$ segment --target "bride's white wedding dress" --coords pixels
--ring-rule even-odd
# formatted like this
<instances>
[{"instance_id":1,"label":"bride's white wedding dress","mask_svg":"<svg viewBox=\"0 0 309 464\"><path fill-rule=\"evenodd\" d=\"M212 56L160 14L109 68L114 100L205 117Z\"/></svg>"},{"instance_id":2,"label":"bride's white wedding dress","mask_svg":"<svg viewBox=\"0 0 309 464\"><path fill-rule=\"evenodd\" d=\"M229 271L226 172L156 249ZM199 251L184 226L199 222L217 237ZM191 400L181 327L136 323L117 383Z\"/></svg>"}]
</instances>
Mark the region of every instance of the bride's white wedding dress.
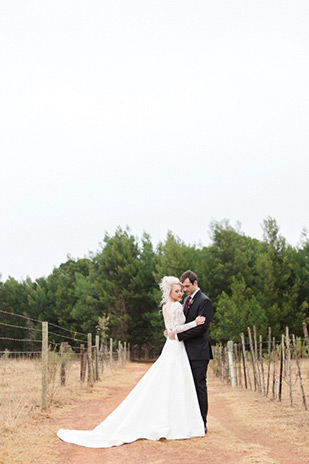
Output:
<instances>
[{"instance_id":1,"label":"bride's white wedding dress","mask_svg":"<svg viewBox=\"0 0 309 464\"><path fill-rule=\"evenodd\" d=\"M160 356L124 400L101 424L89 431L60 429L57 434L59 438L66 442L86 447L97 448L106 448L132 442L139 439L158 440L163 437L169 440L204 436L204 428L190 366L183 342L167 339ZM185 324L185 317L180 303L176 302L166 306L163 310L165 325L168 330L180 332L196 326L195 321Z\"/></svg>"}]
</instances>

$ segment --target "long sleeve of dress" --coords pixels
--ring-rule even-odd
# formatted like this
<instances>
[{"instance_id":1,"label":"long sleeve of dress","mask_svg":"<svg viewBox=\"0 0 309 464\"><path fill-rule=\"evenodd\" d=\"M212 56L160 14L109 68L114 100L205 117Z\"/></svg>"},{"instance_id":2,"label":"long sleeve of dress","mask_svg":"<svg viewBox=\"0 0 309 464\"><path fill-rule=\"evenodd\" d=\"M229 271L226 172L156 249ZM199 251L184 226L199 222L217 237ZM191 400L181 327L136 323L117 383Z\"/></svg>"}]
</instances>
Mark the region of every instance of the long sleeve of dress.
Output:
<instances>
[{"instance_id":1,"label":"long sleeve of dress","mask_svg":"<svg viewBox=\"0 0 309 464\"><path fill-rule=\"evenodd\" d=\"M163 313L164 317L165 325L168 331L178 333L186 331L197 326L196 321L188 322L190 323L185 323L185 317L182 310L182 306L178 301L168 306L167 304L163 309Z\"/></svg>"}]
</instances>

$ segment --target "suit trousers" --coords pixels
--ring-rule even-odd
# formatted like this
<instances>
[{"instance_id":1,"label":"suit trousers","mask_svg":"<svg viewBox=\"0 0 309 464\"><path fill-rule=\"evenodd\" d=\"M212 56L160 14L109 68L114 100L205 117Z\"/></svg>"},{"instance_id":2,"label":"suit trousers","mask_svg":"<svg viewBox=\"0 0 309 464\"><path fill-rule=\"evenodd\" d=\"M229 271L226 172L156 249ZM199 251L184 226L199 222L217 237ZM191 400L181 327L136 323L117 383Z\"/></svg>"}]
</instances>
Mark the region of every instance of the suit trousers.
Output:
<instances>
[{"instance_id":1,"label":"suit trousers","mask_svg":"<svg viewBox=\"0 0 309 464\"><path fill-rule=\"evenodd\" d=\"M189 360L192 372L197 394L199 404L202 417L205 425L207 421L208 403L207 384L207 371L209 360Z\"/></svg>"}]
</instances>

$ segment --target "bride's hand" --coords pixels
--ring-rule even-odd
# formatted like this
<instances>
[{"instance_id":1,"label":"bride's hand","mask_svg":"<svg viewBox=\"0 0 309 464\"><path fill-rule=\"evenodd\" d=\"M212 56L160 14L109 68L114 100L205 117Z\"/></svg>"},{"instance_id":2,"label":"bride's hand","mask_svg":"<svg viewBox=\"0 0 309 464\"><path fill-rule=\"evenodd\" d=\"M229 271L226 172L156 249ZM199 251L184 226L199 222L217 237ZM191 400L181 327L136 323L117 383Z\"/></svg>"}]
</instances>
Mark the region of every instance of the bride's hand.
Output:
<instances>
[{"instance_id":1,"label":"bride's hand","mask_svg":"<svg viewBox=\"0 0 309 464\"><path fill-rule=\"evenodd\" d=\"M206 319L204 316L197 316L195 320L197 325L201 325L204 324L204 323Z\"/></svg>"}]
</instances>

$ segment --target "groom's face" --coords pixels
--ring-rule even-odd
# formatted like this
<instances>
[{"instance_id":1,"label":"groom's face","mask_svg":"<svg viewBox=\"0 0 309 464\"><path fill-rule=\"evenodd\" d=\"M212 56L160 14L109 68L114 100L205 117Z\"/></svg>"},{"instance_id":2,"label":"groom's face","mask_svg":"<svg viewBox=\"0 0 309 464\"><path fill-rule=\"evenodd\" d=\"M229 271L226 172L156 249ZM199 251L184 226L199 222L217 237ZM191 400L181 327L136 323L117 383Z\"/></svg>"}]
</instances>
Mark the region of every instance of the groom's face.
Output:
<instances>
[{"instance_id":1,"label":"groom's face","mask_svg":"<svg viewBox=\"0 0 309 464\"><path fill-rule=\"evenodd\" d=\"M192 284L188 277L187 279L185 279L182 285L183 285L183 288L187 295L192 295L197 289L198 285L197 281L193 281L195 282Z\"/></svg>"}]
</instances>

